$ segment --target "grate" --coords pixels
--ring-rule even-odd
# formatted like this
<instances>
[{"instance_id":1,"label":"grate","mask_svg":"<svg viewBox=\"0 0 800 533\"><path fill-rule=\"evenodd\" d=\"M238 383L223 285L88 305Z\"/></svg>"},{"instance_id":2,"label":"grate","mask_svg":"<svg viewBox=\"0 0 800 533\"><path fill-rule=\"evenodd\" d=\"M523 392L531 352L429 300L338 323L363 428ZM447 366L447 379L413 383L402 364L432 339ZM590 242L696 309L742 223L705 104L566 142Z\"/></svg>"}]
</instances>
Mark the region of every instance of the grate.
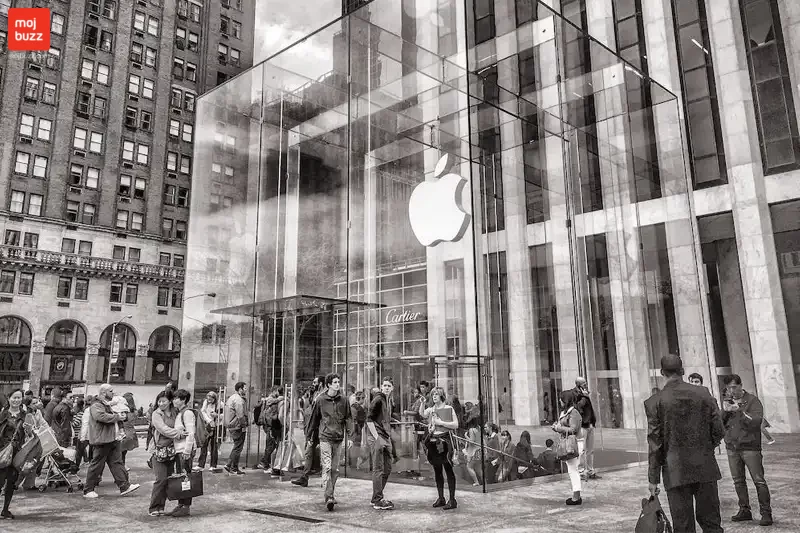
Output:
<instances>
[{"instance_id":1,"label":"grate","mask_svg":"<svg viewBox=\"0 0 800 533\"><path fill-rule=\"evenodd\" d=\"M318 519L297 515L272 511L264 509L257 509L247 509L246 512L249 512L294 520L296 520L308 523L316 524L325 522L325 520Z\"/></svg>"}]
</instances>

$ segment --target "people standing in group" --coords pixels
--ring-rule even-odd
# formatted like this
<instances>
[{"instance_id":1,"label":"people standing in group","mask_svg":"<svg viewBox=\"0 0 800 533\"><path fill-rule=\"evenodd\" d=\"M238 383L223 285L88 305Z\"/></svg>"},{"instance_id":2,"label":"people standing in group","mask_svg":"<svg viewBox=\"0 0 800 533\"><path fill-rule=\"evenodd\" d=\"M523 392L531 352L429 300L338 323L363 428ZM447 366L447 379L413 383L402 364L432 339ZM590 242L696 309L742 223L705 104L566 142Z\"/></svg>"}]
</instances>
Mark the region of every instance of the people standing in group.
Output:
<instances>
[{"instance_id":1,"label":"people standing in group","mask_svg":"<svg viewBox=\"0 0 800 533\"><path fill-rule=\"evenodd\" d=\"M761 517L760 526L769 526L773 524L770 493L765 480L761 442L762 433L763 407L761 402L755 395L743 390L741 376L733 374L726 377L725 382L726 388L722 405L722 419L725 429L725 439L728 461L738 499L739 511L732 518L733 522L748 521L753 519L746 480L745 469L749 472L756 489Z\"/></svg>"},{"instance_id":2,"label":"people standing in group","mask_svg":"<svg viewBox=\"0 0 800 533\"><path fill-rule=\"evenodd\" d=\"M310 426L311 416L316 402L320 395L324 393L325 389L324 384L324 376L318 376L313 379L311 387L304 399L303 406L305 443L304 454L304 464L303 471L300 477L291 481L291 483L298 486L307 487L309 478L312 472L315 455L315 452L318 446L315 435Z\"/></svg>"},{"instance_id":3,"label":"people standing in group","mask_svg":"<svg viewBox=\"0 0 800 533\"><path fill-rule=\"evenodd\" d=\"M175 440L185 437L184 432L176 428L176 421L177 413L172 404L173 395L171 390L165 390L160 392L156 399L155 408L151 416L151 421L153 428L153 456L152 467L155 478L148 512L150 516L158 517L166 515L165 510L167 498L167 488L168 480L175 472L178 459L176 455ZM178 506L186 504L186 500L178 500Z\"/></svg>"},{"instance_id":4,"label":"people standing in group","mask_svg":"<svg viewBox=\"0 0 800 533\"><path fill-rule=\"evenodd\" d=\"M265 433L265 449L264 454L256 468L261 469L276 477L282 474L280 467L276 468L273 459L283 436L283 422L285 406L285 400L282 387L274 387L270 393L264 400L260 416L259 424Z\"/></svg>"},{"instance_id":5,"label":"people standing in group","mask_svg":"<svg viewBox=\"0 0 800 533\"><path fill-rule=\"evenodd\" d=\"M89 442L93 447L93 456L88 469L84 491L84 498L97 498L96 487L101 478L106 463L122 496L132 493L139 488L139 484L131 484L129 478L122 461L122 445L118 437L118 424L124 421L128 415L124 413L117 414L112 411L111 404L114 398L113 387L109 384L101 384L97 397L88 409L90 413L89 432Z\"/></svg>"},{"instance_id":6,"label":"people standing in group","mask_svg":"<svg viewBox=\"0 0 800 533\"><path fill-rule=\"evenodd\" d=\"M86 455L86 448L81 438L81 434L82 420L85 408L85 402L83 398L79 397L73 397L73 419L72 423L73 437L73 445L76 450L76 467L80 468L81 463L88 458Z\"/></svg>"},{"instance_id":7,"label":"people standing in group","mask_svg":"<svg viewBox=\"0 0 800 533\"><path fill-rule=\"evenodd\" d=\"M200 409L200 415L202 419L199 423L205 423L208 437L205 442L196 444L200 447L200 454L198 460L198 468L202 470L206 465L206 458L209 457L210 463L210 468L212 472L218 472L218 452L217 429L219 415L218 404L218 397L216 392L210 390L207 394Z\"/></svg>"},{"instance_id":8,"label":"people standing in group","mask_svg":"<svg viewBox=\"0 0 800 533\"><path fill-rule=\"evenodd\" d=\"M578 377L575 381L575 387L573 391L576 398L576 402L575 406L582 418L582 430L578 439L583 441L583 451L579 460L579 472L583 480L596 479L601 478L596 473L594 467L594 458L595 436L596 416L589 393L587 381L584 377Z\"/></svg>"},{"instance_id":9,"label":"people standing in group","mask_svg":"<svg viewBox=\"0 0 800 533\"><path fill-rule=\"evenodd\" d=\"M15 455L22 447L24 440L24 434L23 427L25 415L25 410L22 405L23 399L23 391L17 388L8 398L8 406L0 410L0 450L4 449L10 444ZM0 486L3 490L4 494L3 506L0 512L0 519L13 519L14 515L10 511L10 505L13 498L18 473L14 466L11 464L0 470Z\"/></svg>"},{"instance_id":10,"label":"people standing in group","mask_svg":"<svg viewBox=\"0 0 800 533\"><path fill-rule=\"evenodd\" d=\"M309 431L319 443L321 459L322 479L322 484L324 488L324 502L328 511L333 511L337 502L334 495L335 487L339 474L339 466L349 438L351 438L353 433L349 402L341 393L341 378L338 374L330 373L325 377L324 382L326 390L316 399L309 424Z\"/></svg>"},{"instance_id":11,"label":"people standing in group","mask_svg":"<svg viewBox=\"0 0 800 533\"><path fill-rule=\"evenodd\" d=\"M61 397L61 401L55 406L52 412L52 418L50 426L56 438L58 445L65 448L70 446L72 439L72 426L73 416L72 412L73 406L73 392L67 392Z\"/></svg>"},{"instance_id":12,"label":"people standing in group","mask_svg":"<svg viewBox=\"0 0 800 533\"><path fill-rule=\"evenodd\" d=\"M175 455L175 465L174 469L176 473L192 473L192 465L196 448L196 441L195 437L197 420L194 412L191 408L191 395L186 389L178 389L175 393L173 399L173 407L175 411L175 421L174 428L181 434L173 439ZM182 517L189 516L192 503L192 498L185 498L178 501L177 505L168 515L174 517Z\"/></svg>"},{"instance_id":13,"label":"people standing in group","mask_svg":"<svg viewBox=\"0 0 800 533\"><path fill-rule=\"evenodd\" d=\"M243 475L245 473L240 468L239 462L244 445L246 436L246 432L249 425L247 414L248 413L246 400L247 390L247 384L243 382L237 382L234 387L234 394L230 395L225 405L224 418L224 423L233 442L233 446L231 450L228 462L224 469L229 474Z\"/></svg>"},{"instance_id":14,"label":"people standing in group","mask_svg":"<svg viewBox=\"0 0 800 533\"><path fill-rule=\"evenodd\" d=\"M552 429L564 438L572 435L576 436L578 451L578 456L564 461L566 463L573 494L565 502L567 506L582 505L582 495L581 476L579 472L579 463L582 452L583 442L579 437L581 433L582 429L583 418L576 406L579 399L577 391L573 390L562 391L560 397L561 411L559 415L558 421L553 424Z\"/></svg>"},{"instance_id":15,"label":"people standing in group","mask_svg":"<svg viewBox=\"0 0 800 533\"><path fill-rule=\"evenodd\" d=\"M662 389L644 402L648 425L648 477L650 494L654 497L660 493L659 485L663 480L675 531L683 533L694 533L696 529L695 520L699 523L705 533L722 533L718 485L721 475L716 459L715 450L725 433L718 406L706 388L688 384L683 379L683 365L680 356L670 354L661 358L661 374L667 379Z\"/></svg>"},{"instance_id":16,"label":"people standing in group","mask_svg":"<svg viewBox=\"0 0 800 533\"><path fill-rule=\"evenodd\" d=\"M384 490L392 469L395 453L391 438L391 410L389 399L394 389L392 377L385 376L382 381L380 390L373 393L373 397L367 415L367 444L371 452L373 491L371 501L373 508L377 510L394 510L394 503L384 498Z\"/></svg>"},{"instance_id":17,"label":"people standing in group","mask_svg":"<svg viewBox=\"0 0 800 533\"><path fill-rule=\"evenodd\" d=\"M124 400L128 410L126 417L122 424L124 435L122 442L122 462L128 472L130 469L127 464L127 456L128 452L139 447L139 443L135 428L135 417L137 411L134 398L132 393L126 392L122 397Z\"/></svg>"},{"instance_id":18,"label":"people standing in group","mask_svg":"<svg viewBox=\"0 0 800 533\"><path fill-rule=\"evenodd\" d=\"M434 387L431 392L432 406L420 410L421 417L428 422L428 433L425 443L428 461L433 468L439 498L433 504L434 508L441 507L445 510L457 509L457 501L455 497L456 481L453 465L453 450L451 433L459 428L458 416L454 408L446 403L446 395L442 387ZM449 500L444 499L444 477L446 473L449 495Z\"/></svg>"}]
</instances>

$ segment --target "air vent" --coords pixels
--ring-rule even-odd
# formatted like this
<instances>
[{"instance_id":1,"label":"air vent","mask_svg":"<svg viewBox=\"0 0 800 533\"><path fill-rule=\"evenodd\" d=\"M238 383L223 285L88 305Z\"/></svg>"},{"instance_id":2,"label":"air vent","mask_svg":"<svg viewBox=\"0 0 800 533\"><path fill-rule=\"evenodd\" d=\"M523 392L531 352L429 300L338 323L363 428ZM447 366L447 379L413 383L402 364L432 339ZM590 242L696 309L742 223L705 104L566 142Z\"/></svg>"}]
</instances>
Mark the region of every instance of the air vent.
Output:
<instances>
[{"instance_id":1,"label":"air vent","mask_svg":"<svg viewBox=\"0 0 800 533\"><path fill-rule=\"evenodd\" d=\"M66 230L73 231L77 231L78 229L78 227L73 225L67 225L66 228Z\"/></svg>"},{"instance_id":2,"label":"air vent","mask_svg":"<svg viewBox=\"0 0 800 533\"><path fill-rule=\"evenodd\" d=\"M133 68L140 69L142 68L142 65L140 63L134 62L133 61L132 66Z\"/></svg>"},{"instance_id":3,"label":"air vent","mask_svg":"<svg viewBox=\"0 0 800 533\"><path fill-rule=\"evenodd\" d=\"M73 154L76 156L82 157L86 157L86 155L85 151L79 150L73 150Z\"/></svg>"},{"instance_id":4,"label":"air vent","mask_svg":"<svg viewBox=\"0 0 800 533\"><path fill-rule=\"evenodd\" d=\"M32 63L29 64L29 69L41 72L41 68L39 65Z\"/></svg>"},{"instance_id":5,"label":"air vent","mask_svg":"<svg viewBox=\"0 0 800 533\"><path fill-rule=\"evenodd\" d=\"M133 32L135 33L136 37L140 38L144 38L144 33L139 31L138 31Z\"/></svg>"},{"instance_id":6,"label":"air vent","mask_svg":"<svg viewBox=\"0 0 800 533\"><path fill-rule=\"evenodd\" d=\"M93 20L99 21L99 19L98 15L94 13L90 13L89 16L90 19Z\"/></svg>"},{"instance_id":7,"label":"air vent","mask_svg":"<svg viewBox=\"0 0 800 533\"><path fill-rule=\"evenodd\" d=\"M63 302L59 301L57 305L59 307L66 308L70 307L70 302Z\"/></svg>"},{"instance_id":8,"label":"air vent","mask_svg":"<svg viewBox=\"0 0 800 533\"><path fill-rule=\"evenodd\" d=\"M177 179L177 174L172 172L171 172L167 174L167 177L173 179Z\"/></svg>"},{"instance_id":9,"label":"air vent","mask_svg":"<svg viewBox=\"0 0 800 533\"><path fill-rule=\"evenodd\" d=\"M82 191L81 188L75 187L70 187L69 190L70 193L80 195Z\"/></svg>"},{"instance_id":10,"label":"air vent","mask_svg":"<svg viewBox=\"0 0 800 533\"><path fill-rule=\"evenodd\" d=\"M27 144L31 144L32 143L32 139L30 137L24 136L20 136L19 141L21 143Z\"/></svg>"},{"instance_id":11,"label":"air vent","mask_svg":"<svg viewBox=\"0 0 800 533\"><path fill-rule=\"evenodd\" d=\"M139 0L138 3L139 5L143 7L147 7L147 3L145 1L141 0Z\"/></svg>"},{"instance_id":12,"label":"air vent","mask_svg":"<svg viewBox=\"0 0 800 533\"><path fill-rule=\"evenodd\" d=\"M131 101L138 102L139 100L138 96L128 93L130 94L128 96Z\"/></svg>"},{"instance_id":13,"label":"air vent","mask_svg":"<svg viewBox=\"0 0 800 533\"><path fill-rule=\"evenodd\" d=\"M92 54L94 54L96 53L96 49L93 47L88 45L84 45L84 50Z\"/></svg>"},{"instance_id":14,"label":"air vent","mask_svg":"<svg viewBox=\"0 0 800 533\"><path fill-rule=\"evenodd\" d=\"M122 311L122 307L121 306L117 306L114 305L110 306L110 310L113 311L118 311L116 312Z\"/></svg>"},{"instance_id":15,"label":"air vent","mask_svg":"<svg viewBox=\"0 0 800 533\"><path fill-rule=\"evenodd\" d=\"M128 162L123 162L122 167L128 169L132 169L133 167L132 163Z\"/></svg>"},{"instance_id":16,"label":"air vent","mask_svg":"<svg viewBox=\"0 0 800 533\"><path fill-rule=\"evenodd\" d=\"M132 200L128 197L121 196L119 199L120 203L130 203L131 201Z\"/></svg>"},{"instance_id":17,"label":"air vent","mask_svg":"<svg viewBox=\"0 0 800 533\"><path fill-rule=\"evenodd\" d=\"M82 81L81 83L83 87L88 88L92 88L93 86L93 84L91 82L87 81Z\"/></svg>"},{"instance_id":18,"label":"air vent","mask_svg":"<svg viewBox=\"0 0 800 533\"><path fill-rule=\"evenodd\" d=\"M182 113L180 109L174 108L172 109L172 113L173 113L177 115L182 115Z\"/></svg>"},{"instance_id":19,"label":"air vent","mask_svg":"<svg viewBox=\"0 0 800 533\"><path fill-rule=\"evenodd\" d=\"M166 310L158 310L158 314L161 315L168 315L168 311Z\"/></svg>"},{"instance_id":20,"label":"air vent","mask_svg":"<svg viewBox=\"0 0 800 533\"><path fill-rule=\"evenodd\" d=\"M13 303L13 297L12 297L2 296L4 297L0 297L0 303ZM166 312L163 313L166 314Z\"/></svg>"},{"instance_id":21,"label":"air vent","mask_svg":"<svg viewBox=\"0 0 800 533\"><path fill-rule=\"evenodd\" d=\"M87 112L81 111L76 111L76 115L82 118L89 119L89 115Z\"/></svg>"}]
</instances>

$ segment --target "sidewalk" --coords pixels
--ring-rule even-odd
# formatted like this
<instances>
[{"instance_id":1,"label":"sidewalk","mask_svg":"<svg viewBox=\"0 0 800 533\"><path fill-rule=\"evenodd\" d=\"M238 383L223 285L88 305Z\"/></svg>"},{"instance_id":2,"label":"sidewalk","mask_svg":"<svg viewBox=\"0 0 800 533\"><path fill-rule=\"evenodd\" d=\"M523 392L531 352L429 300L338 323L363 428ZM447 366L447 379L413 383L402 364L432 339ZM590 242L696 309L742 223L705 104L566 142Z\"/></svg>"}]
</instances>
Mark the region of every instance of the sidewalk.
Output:
<instances>
[{"instance_id":1,"label":"sidewalk","mask_svg":"<svg viewBox=\"0 0 800 533\"><path fill-rule=\"evenodd\" d=\"M273 479L257 470L237 477L222 474L205 474L205 496L196 500L188 519L152 518L146 515L152 483L152 473L145 465L145 455L141 448L130 453L131 481L143 484L140 490L127 497L121 498L107 471L98 491L102 498L92 501L59 489L44 493L26 492L16 494L11 508L17 518L0 522L2 533L45 533L55 529L63 533L114 531L128 533L170 530L175 533L236 533L307 530L328 531L380 531L404 533L411 531L457 532L512 531L611 533L632 533L639 512L641 499L647 492L646 468L640 466L604 473L603 478L585 485L583 507L566 508L563 501L570 495L569 480L539 483L528 487L485 494L465 492L458 495L459 509L447 512L429 508L436 495L434 488L389 483L385 495L397 505L396 511L376 512L368 505L372 487L369 481L341 478L336 486L339 504L335 513L325 511L317 477L304 489ZM772 528L761 528L756 523L732 524L728 518L736 512L736 498L725 457L719 457L724 479L719 483L725 531L747 533L765 531L784 533L800 531L800 514L795 506L796 472L800 470L800 446L787 446L787 451L765 450L766 478L771 489L776 523ZM297 517L275 516L246 512L253 508ZM755 489L750 485L751 498L756 505ZM667 507L666 496L662 495L662 504ZM301 519L320 520L312 524Z\"/></svg>"}]
</instances>

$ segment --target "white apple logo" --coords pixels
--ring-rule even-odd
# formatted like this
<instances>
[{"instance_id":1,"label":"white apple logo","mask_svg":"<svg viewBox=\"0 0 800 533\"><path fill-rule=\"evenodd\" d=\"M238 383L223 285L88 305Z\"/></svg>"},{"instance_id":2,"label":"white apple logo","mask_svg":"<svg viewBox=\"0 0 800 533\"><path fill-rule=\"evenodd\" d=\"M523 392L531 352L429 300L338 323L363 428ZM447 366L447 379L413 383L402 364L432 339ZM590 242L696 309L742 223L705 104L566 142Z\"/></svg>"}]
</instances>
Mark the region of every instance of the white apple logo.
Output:
<instances>
[{"instance_id":1,"label":"white apple logo","mask_svg":"<svg viewBox=\"0 0 800 533\"><path fill-rule=\"evenodd\" d=\"M436 179L444 171L449 157L445 154L436 165L433 180L423 182L417 185L411 195L409 202L409 218L412 229L419 242L424 246L433 247L444 241L456 242L462 238L469 224L470 216L464 209L462 205L462 191L467 182L461 175L450 173Z\"/></svg>"}]
</instances>

